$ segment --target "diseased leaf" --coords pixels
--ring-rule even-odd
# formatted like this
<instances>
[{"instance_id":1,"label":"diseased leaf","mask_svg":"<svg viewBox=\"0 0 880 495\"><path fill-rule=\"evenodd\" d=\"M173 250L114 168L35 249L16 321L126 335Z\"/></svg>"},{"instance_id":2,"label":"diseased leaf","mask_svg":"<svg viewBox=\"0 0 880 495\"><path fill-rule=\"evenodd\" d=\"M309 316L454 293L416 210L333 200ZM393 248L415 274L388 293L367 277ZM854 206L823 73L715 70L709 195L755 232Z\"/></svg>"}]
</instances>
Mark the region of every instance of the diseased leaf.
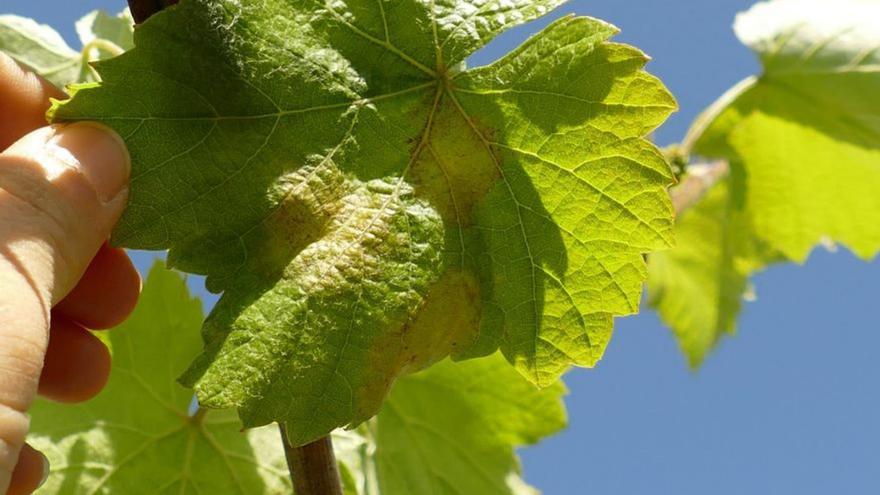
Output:
<instances>
[{"instance_id":1,"label":"diseased leaf","mask_svg":"<svg viewBox=\"0 0 880 495\"><path fill-rule=\"evenodd\" d=\"M502 356L496 354L490 357L459 363L444 361L429 370L398 380L375 422L375 462L381 494L458 494L509 495L534 492L519 479L520 469L514 449L558 432L566 425L566 414L561 398L566 391L560 381L545 390L538 390L506 364Z\"/></svg>"},{"instance_id":2,"label":"diseased leaf","mask_svg":"<svg viewBox=\"0 0 880 495\"><path fill-rule=\"evenodd\" d=\"M133 21L127 9L115 17L98 10L90 13L76 22L76 29L84 48L82 52L78 52L69 47L58 32L49 26L39 24L30 19L12 15L0 15L0 50L33 70L59 88L73 83L95 81L97 77L87 64L91 61L113 57L133 46Z\"/></svg>"},{"instance_id":3,"label":"diseased leaf","mask_svg":"<svg viewBox=\"0 0 880 495\"><path fill-rule=\"evenodd\" d=\"M745 170L746 207L752 219L754 234L793 260L802 263L812 248L824 238L842 242L865 260L874 257L880 247L880 50L880 3L868 0L825 1L819 0L776 0L756 5L752 10L738 17L735 28L739 37L760 55L765 73L718 117L697 145L697 151L704 155L726 157L741 164Z\"/></svg>"},{"instance_id":4,"label":"diseased leaf","mask_svg":"<svg viewBox=\"0 0 880 495\"><path fill-rule=\"evenodd\" d=\"M560 1L319 1L253 2L186 0L150 19L135 32L136 49L97 66L105 83L80 87L73 99L55 109L56 120L95 119L114 127L126 139L134 162L130 205L113 237L116 244L143 249L170 249L170 263L183 270L207 275L209 288L224 295L204 325L205 352L183 377L207 407L237 407L247 427L285 421L293 443L306 443L340 426L357 424L374 415L395 378L451 356L458 359L489 354L499 348L518 370L540 386L551 385L570 364L591 366L600 358L611 333L612 316L635 312L646 270L642 254L669 245L672 213L665 188L672 179L663 157L644 137L667 117L676 103L659 81L642 70L648 58L633 47L607 42L616 28L592 18L563 18L491 66L466 71L462 61L500 31L537 17Z\"/></svg>"},{"instance_id":5,"label":"diseased leaf","mask_svg":"<svg viewBox=\"0 0 880 495\"><path fill-rule=\"evenodd\" d=\"M234 411L209 411L201 420L188 414L192 393L174 382L177 376L201 347L198 331L203 315L200 302L190 297L180 276L156 265L151 272L136 310L129 320L105 335L114 356L111 377L105 390L91 401L77 405L63 405L39 400L31 410L31 430L28 441L48 456L52 472L40 493L65 495L166 493L183 494L283 494L291 491L286 464L277 428L269 427L243 432Z\"/></svg>"}]
</instances>

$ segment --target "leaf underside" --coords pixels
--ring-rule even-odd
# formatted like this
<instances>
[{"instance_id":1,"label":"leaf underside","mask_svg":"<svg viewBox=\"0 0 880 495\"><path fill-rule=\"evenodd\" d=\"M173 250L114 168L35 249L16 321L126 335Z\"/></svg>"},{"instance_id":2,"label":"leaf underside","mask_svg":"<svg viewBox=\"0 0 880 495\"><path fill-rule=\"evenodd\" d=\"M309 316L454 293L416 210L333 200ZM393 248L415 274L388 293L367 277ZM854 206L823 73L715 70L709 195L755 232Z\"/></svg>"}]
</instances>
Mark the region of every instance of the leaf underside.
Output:
<instances>
[{"instance_id":1,"label":"leaf underside","mask_svg":"<svg viewBox=\"0 0 880 495\"><path fill-rule=\"evenodd\" d=\"M775 261L803 262L818 243L841 242L863 259L872 259L880 248L880 50L880 5L870 0L849 0L834 3L817 0L776 0L759 4L738 17L735 28L739 38L760 56L765 72L716 117L697 144L696 151L703 156L727 158L734 173L729 183L722 184L680 219L676 229L678 245L673 251L651 256L649 290L653 304L674 331L692 364L698 364L722 334L733 330L750 274Z\"/></svg>"},{"instance_id":2,"label":"leaf underside","mask_svg":"<svg viewBox=\"0 0 880 495\"><path fill-rule=\"evenodd\" d=\"M126 140L134 161L130 204L114 235L114 243L136 249L170 249L169 262L182 270L207 275L208 288L224 294L204 325L205 352L183 377L206 407L237 407L246 427L283 420L294 443L306 443L340 426L357 424L375 414L394 379L450 356L461 360L500 350L526 378L541 386L552 384L569 365L591 366L600 358L610 336L613 316L636 312L646 269L642 254L670 245L672 217L666 186L673 180L666 162L645 137L675 109L675 101L659 81L642 70L648 58L635 48L606 41L617 31L605 22L583 17L562 18L494 64L466 71L463 60L501 31L544 14L562 1L432 1L420 0L324 2L299 0L247 2L188 0L155 16L136 30L134 50L96 66L104 83L79 87L73 99L53 109L56 120L95 119L115 128Z\"/></svg>"}]
</instances>

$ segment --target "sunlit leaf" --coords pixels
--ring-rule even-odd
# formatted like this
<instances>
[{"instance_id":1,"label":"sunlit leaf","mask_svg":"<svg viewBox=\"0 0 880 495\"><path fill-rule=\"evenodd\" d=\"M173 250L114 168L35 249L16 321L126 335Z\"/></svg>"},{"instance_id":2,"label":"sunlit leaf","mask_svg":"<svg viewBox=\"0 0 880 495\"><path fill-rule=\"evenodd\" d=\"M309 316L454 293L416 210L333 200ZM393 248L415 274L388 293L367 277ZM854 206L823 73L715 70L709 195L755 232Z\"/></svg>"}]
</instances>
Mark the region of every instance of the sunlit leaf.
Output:
<instances>
[{"instance_id":1,"label":"sunlit leaf","mask_svg":"<svg viewBox=\"0 0 880 495\"><path fill-rule=\"evenodd\" d=\"M186 0L146 21L135 33L135 50L97 66L104 84L81 86L72 101L55 108L57 120L95 119L114 127L127 141L134 161L130 205L113 238L124 247L170 250L169 263L183 270L207 275L210 289L224 294L204 326L205 352L183 377L207 407L237 407L247 427L283 420L294 443L306 443L340 426L357 424L376 414L393 380L451 355L459 359L502 351L521 373L540 386L550 385L572 364L591 367L601 357L611 333L613 316L636 312L646 270L642 255L670 244L672 220L666 187L672 179L666 161L644 137L667 118L676 103L659 81L642 70L648 57L632 47L607 41L617 30L600 20L564 17L491 66L465 70L464 59L500 32L541 15L561 1L451 1L254 2Z\"/></svg>"}]
</instances>

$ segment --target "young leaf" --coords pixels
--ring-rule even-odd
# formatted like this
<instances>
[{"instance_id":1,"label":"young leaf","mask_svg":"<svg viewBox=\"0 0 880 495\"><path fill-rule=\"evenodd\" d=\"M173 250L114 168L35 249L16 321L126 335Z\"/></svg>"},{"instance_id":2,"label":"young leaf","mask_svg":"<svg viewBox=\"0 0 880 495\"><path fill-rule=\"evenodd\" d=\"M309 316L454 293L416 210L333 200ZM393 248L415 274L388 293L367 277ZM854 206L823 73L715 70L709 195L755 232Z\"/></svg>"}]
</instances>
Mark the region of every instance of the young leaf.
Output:
<instances>
[{"instance_id":1,"label":"young leaf","mask_svg":"<svg viewBox=\"0 0 880 495\"><path fill-rule=\"evenodd\" d=\"M740 39L759 53L765 69L764 74L717 118L698 143L696 151L704 155L726 157L735 162L741 162L746 174L745 199L755 235L793 260L801 263L821 239L840 241L862 258L871 259L880 248L880 50L880 4L870 1L776 0L762 3L738 17L735 28Z\"/></svg>"},{"instance_id":2,"label":"young leaf","mask_svg":"<svg viewBox=\"0 0 880 495\"><path fill-rule=\"evenodd\" d=\"M277 428L268 427L243 433L233 411L210 411L203 418L188 415L192 392L175 383L175 379L201 347L198 331L203 315L200 302L190 297L180 276L157 264L151 272L136 310L129 320L106 334L113 354L113 366L109 383L101 394L87 403L73 406L39 400L31 410L31 431L28 441L48 456L52 471L40 494L108 494L167 493L191 494L290 493L291 487Z\"/></svg>"},{"instance_id":3,"label":"young leaf","mask_svg":"<svg viewBox=\"0 0 880 495\"><path fill-rule=\"evenodd\" d=\"M664 322L672 328L682 350L692 367L697 368L723 335L734 331L742 300L748 289L748 277L775 259L752 235L749 217L742 209L740 177L734 176L718 183L693 207L687 210L678 218L675 231L677 246L669 251L652 254L649 261L648 289L650 296L649 302L659 313Z\"/></svg>"},{"instance_id":4,"label":"young leaf","mask_svg":"<svg viewBox=\"0 0 880 495\"><path fill-rule=\"evenodd\" d=\"M671 326L691 364L697 366L724 333L733 331L750 274L773 262L790 259L802 263L816 243L832 239L843 242L863 258L872 258L880 247L880 95L880 55L876 49L880 40L880 6L876 2L849 0L832 4L818 0L778 0L761 3L737 18L736 33L760 55L766 71L760 78L737 87L719 100L720 110L696 144L698 154L728 158L734 177L719 186L681 216L676 227L677 248L650 256L649 299L666 323Z\"/></svg>"},{"instance_id":5,"label":"young leaf","mask_svg":"<svg viewBox=\"0 0 880 495\"><path fill-rule=\"evenodd\" d=\"M86 50L90 51L89 56L90 60L98 60L113 57L134 47L133 34L134 21L130 12L127 8L115 16L112 16L101 10L93 11L76 22L76 30L80 40ZM106 42L113 43L109 46Z\"/></svg>"},{"instance_id":6,"label":"young leaf","mask_svg":"<svg viewBox=\"0 0 880 495\"><path fill-rule=\"evenodd\" d=\"M133 22L127 9L116 16L111 16L100 10L89 13L76 23L76 29L84 48L82 54L69 47L60 35L49 26L39 24L30 19L12 15L0 15L0 50L28 67L60 88L72 83L94 81L95 75L88 66L90 61L108 58L117 55L133 46Z\"/></svg>"},{"instance_id":7,"label":"young leaf","mask_svg":"<svg viewBox=\"0 0 880 495\"><path fill-rule=\"evenodd\" d=\"M506 364L500 354L461 363L443 362L424 372L401 379L396 383L375 423L375 461L381 493L386 495L423 493L454 494L509 495L524 492L519 479L519 465L514 451L516 447L533 443L562 429L566 423L565 410L561 398L566 391L560 381L545 390L537 390Z\"/></svg>"},{"instance_id":8,"label":"young leaf","mask_svg":"<svg viewBox=\"0 0 880 495\"><path fill-rule=\"evenodd\" d=\"M246 426L285 421L293 443L303 443L373 416L394 379L451 355L458 358L489 354L499 348L521 373L540 386L550 385L570 364L592 366L601 356L611 332L612 316L636 311L645 270L642 254L670 244L671 209L665 188L672 179L666 161L644 137L667 117L676 104L660 82L642 70L647 58L636 49L607 41L617 30L594 18L563 18L491 66L465 71L463 59L505 29L527 21L558 5L561 0L424 2L415 0L330 2L298 0L285 3L185 0L138 27L135 50L98 66L104 84L82 86L71 101L55 108L56 120L97 119L124 135L134 160L130 205L114 235L116 244L145 249L170 249L170 263L186 271L208 275L209 289L225 293L204 325L205 352L183 377L207 407L237 407Z\"/></svg>"}]
</instances>

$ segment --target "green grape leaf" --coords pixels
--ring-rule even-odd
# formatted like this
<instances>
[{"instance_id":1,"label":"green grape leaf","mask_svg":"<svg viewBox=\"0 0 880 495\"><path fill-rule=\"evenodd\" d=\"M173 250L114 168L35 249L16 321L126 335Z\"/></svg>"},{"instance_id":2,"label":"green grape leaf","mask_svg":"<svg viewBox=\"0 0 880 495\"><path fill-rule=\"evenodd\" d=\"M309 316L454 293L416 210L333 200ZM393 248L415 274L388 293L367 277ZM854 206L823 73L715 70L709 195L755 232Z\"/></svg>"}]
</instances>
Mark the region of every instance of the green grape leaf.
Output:
<instances>
[{"instance_id":1,"label":"green grape leaf","mask_svg":"<svg viewBox=\"0 0 880 495\"><path fill-rule=\"evenodd\" d=\"M134 47L133 34L134 22L128 7L117 15L113 16L101 10L93 11L76 22L76 31L85 50L89 50L89 60L97 60L109 58ZM113 43L107 46L106 42Z\"/></svg>"},{"instance_id":2,"label":"green grape leaf","mask_svg":"<svg viewBox=\"0 0 880 495\"><path fill-rule=\"evenodd\" d=\"M648 280L649 304L657 310L664 322L672 328L682 350L692 367L697 368L723 335L734 332L743 299L751 291L748 279L751 274L763 268L776 258L753 237L749 217L743 210L739 173L715 184L695 206L686 210L677 220L675 231L677 246L669 251L652 254L649 261L649 276Z\"/></svg>"},{"instance_id":3,"label":"green grape leaf","mask_svg":"<svg viewBox=\"0 0 880 495\"><path fill-rule=\"evenodd\" d=\"M47 25L39 24L33 20L13 15L0 15L0 50L17 61L31 68L55 85L61 87L71 82L85 80L81 55L68 46L59 33Z\"/></svg>"},{"instance_id":4,"label":"green grape leaf","mask_svg":"<svg viewBox=\"0 0 880 495\"><path fill-rule=\"evenodd\" d=\"M560 381L545 390L538 390L508 366L503 357L497 354L489 357L458 363L445 361L426 371L403 378L396 383L374 425L376 448L374 460L381 494L458 494L509 495L534 492L521 481L519 464L514 449L537 441L562 429L566 423L566 414L561 398L566 391Z\"/></svg>"},{"instance_id":5,"label":"green grape leaf","mask_svg":"<svg viewBox=\"0 0 880 495\"><path fill-rule=\"evenodd\" d=\"M872 258L880 247L880 55L876 49L880 41L880 6L875 2L851 0L833 4L820 1L776 0L759 4L738 17L735 28L740 39L758 53L764 65L765 73L732 89L707 111L708 125L695 146L701 155L728 159L733 175L680 217L676 227L677 246L672 251L651 255L649 266L649 300L676 335L682 349L693 366L699 365L721 336L734 330L743 296L750 294L749 275L775 261L804 261L817 242L841 241L863 258ZM702 119L695 124L695 130L702 128Z\"/></svg>"},{"instance_id":6,"label":"green grape leaf","mask_svg":"<svg viewBox=\"0 0 880 495\"><path fill-rule=\"evenodd\" d=\"M718 116L697 144L696 151L703 155L724 157L741 164L745 171L745 207L752 220L754 234L795 262L803 262L817 242L830 239L846 245L862 258L870 259L880 250L880 50L880 4L874 1L776 0L759 4L738 17L735 28L740 39L755 50L761 58L765 72Z\"/></svg>"},{"instance_id":7,"label":"green grape leaf","mask_svg":"<svg viewBox=\"0 0 880 495\"><path fill-rule=\"evenodd\" d=\"M89 66L89 62L115 56L133 47L133 21L127 9L115 17L99 10L93 11L76 22L76 29L84 48L81 53L70 48L57 31L49 26L39 24L30 19L12 15L0 15L0 50L33 70L59 88L63 88L69 84L96 81L96 76Z\"/></svg>"},{"instance_id":8,"label":"green grape leaf","mask_svg":"<svg viewBox=\"0 0 880 495\"><path fill-rule=\"evenodd\" d=\"M32 410L32 427L28 441L48 455L53 473L39 493L72 495L90 493L211 493L282 494L290 491L284 455L276 427L253 429L243 433L233 410L207 410L198 419L188 414L192 394L175 383L176 374L200 351L201 304L189 296L182 278L157 263L149 275L138 307L127 322L105 334L114 357L110 383L98 397L82 405L62 405L40 400ZM346 494L458 493L505 494L532 493L519 478L519 466L513 450L559 431L565 424L565 411L561 398L565 391L561 382L538 391L497 355L456 364L446 361L430 369L398 380L378 417L355 431L333 431L333 441Z\"/></svg>"},{"instance_id":9,"label":"green grape leaf","mask_svg":"<svg viewBox=\"0 0 880 495\"><path fill-rule=\"evenodd\" d=\"M134 50L96 66L105 82L79 87L72 100L53 109L56 120L95 119L115 128L126 139L134 161L130 204L113 237L115 244L142 249L170 249L169 262L181 270L207 275L208 288L224 294L203 327L205 350L182 379L207 407L237 407L246 427L285 421L292 442L300 444L374 416L394 379L450 356L460 359L489 354L499 348L523 375L541 386L551 385L570 364L592 366L601 356L611 333L613 316L636 312L645 271L643 253L669 246L672 233L671 205L665 188L673 179L663 156L644 137L667 118L676 103L661 83L643 70L647 57L637 49L608 41L617 29L593 18L564 17L494 64L467 71L463 60L503 30L533 19L559 4L561 0L424 2L415 0L330 2L291 0L286 2L186 0L156 15L137 29Z\"/></svg>"},{"instance_id":10,"label":"green grape leaf","mask_svg":"<svg viewBox=\"0 0 880 495\"><path fill-rule=\"evenodd\" d=\"M188 415L193 393L176 383L176 377L202 348L198 331L204 317L200 302L190 297L180 276L157 264L151 272L137 307L129 320L105 335L113 355L111 378L105 390L94 399L79 405L60 405L40 399L31 410L31 430L28 441L48 456L52 474L39 493L68 495L165 493L186 494L279 494L291 492L289 478L277 428L267 427L243 432L234 411L209 411L202 417Z\"/></svg>"}]
</instances>

